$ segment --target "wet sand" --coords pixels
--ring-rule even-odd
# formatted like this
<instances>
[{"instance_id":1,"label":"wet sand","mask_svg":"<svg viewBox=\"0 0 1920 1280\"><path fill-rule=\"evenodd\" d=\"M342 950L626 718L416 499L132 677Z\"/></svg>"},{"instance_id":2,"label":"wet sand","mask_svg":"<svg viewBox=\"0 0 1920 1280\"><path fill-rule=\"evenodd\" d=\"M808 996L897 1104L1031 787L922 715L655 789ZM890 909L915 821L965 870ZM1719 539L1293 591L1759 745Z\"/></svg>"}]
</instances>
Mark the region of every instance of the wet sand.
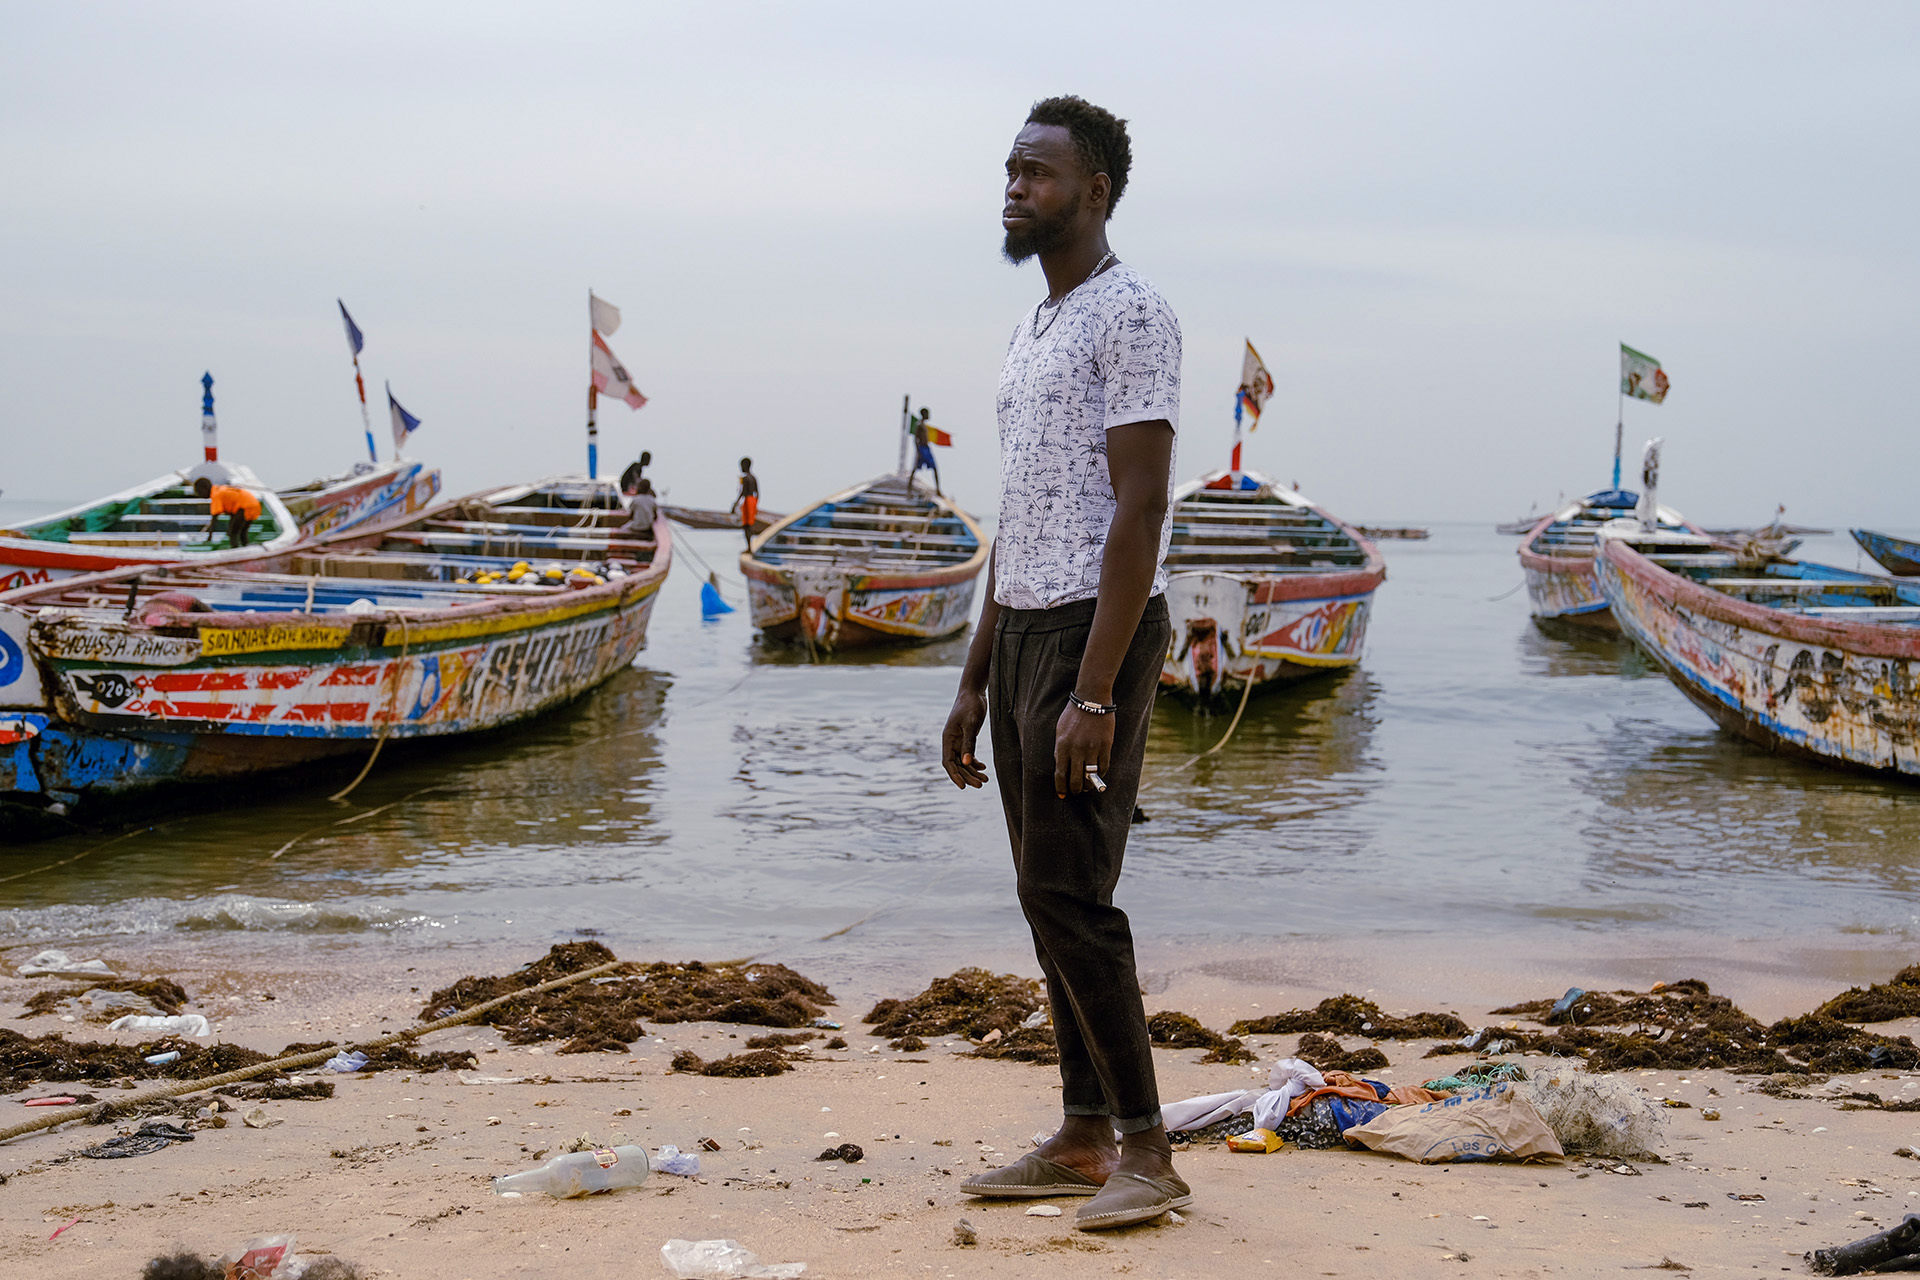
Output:
<instances>
[{"instance_id":1,"label":"wet sand","mask_svg":"<svg viewBox=\"0 0 1920 1280\"><path fill-rule=\"evenodd\" d=\"M668 1238L736 1237L768 1262L804 1260L815 1275L1209 1275L1248 1270L1324 1275L1598 1275L1675 1260L1697 1273L1803 1271L1802 1252L1881 1230L1920 1199L1920 1162L1892 1154L1920 1144L1920 1113L1842 1112L1829 1100L1777 1100L1722 1072L1633 1072L1633 1083L1695 1106L1672 1112L1661 1164L1635 1162L1636 1177L1587 1164L1420 1166L1372 1153L1297 1151L1241 1156L1210 1145L1178 1157L1198 1198L1183 1222L1091 1235L1072 1230L1072 1199L1058 1218L1028 1217L1025 1204L976 1202L956 1190L964 1176L1011 1158L1056 1120L1053 1069L956 1057L968 1045L949 1037L903 1054L866 1035L858 1019L875 997L915 992L935 973L842 976L816 963L807 972L834 989L850 1045L773 1079L714 1079L667 1072L676 1049L719 1057L762 1029L705 1024L658 1025L626 1054L555 1055L550 1048L508 1046L493 1029L454 1028L428 1037L423 1049L475 1049L479 1071L337 1077L333 1100L263 1103L279 1126L199 1131L195 1141L135 1160L52 1162L112 1132L78 1125L0 1145L0 1252L20 1276L134 1276L154 1253L182 1246L213 1255L277 1230L387 1277L664 1276L657 1250ZM1854 980L1884 979L1909 958L1870 942L1839 952L1694 939L1692 954L1647 952L1604 960L1501 956L1476 946L1410 946L1394 956L1343 955L1338 947L1142 956L1149 1009L1180 1008L1214 1027L1347 991L1370 994L1388 1010L1450 1009L1479 1026L1492 1006L1564 989L1700 975L1762 1019L1804 1011ZM226 1040L273 1052L291 1041L379 1035L412 1022L423 994L468 972L498 972L534 956L445 953L379 966L322 955L314 969L265 968L212 947L139 945L99 951L123 971L174 977ZM584 1133L601 1143L718 1143L695 1180L657 1173L638 1191L566 1202L497 1199L487 1179L539 1163L540 1154ZM1256 1036L1259 1067L1200 1065L1198 1051L1155 1051L1166 1099L1255 1084L1298 1037ZM1468 1055L1423 1060L1427 1042L1384 1043L1390 1082L1418 1082L1472 1061ZM1920 1073L1836 1077L1822 1089L1920 1097ZM75 1039L128 1039L91 1026L8 1016L3 1024L36 1035L63 1028ZM13 1016L46 979L0 981L0 1009ZM860 1165L815 1162L820 1149L848 1140L866 1149ZM952 1244L953 1225L964 1216L979 1232L975 1247ZM32 1114L2 1100L7 1120Z\"/></svg>"}]
</instances>

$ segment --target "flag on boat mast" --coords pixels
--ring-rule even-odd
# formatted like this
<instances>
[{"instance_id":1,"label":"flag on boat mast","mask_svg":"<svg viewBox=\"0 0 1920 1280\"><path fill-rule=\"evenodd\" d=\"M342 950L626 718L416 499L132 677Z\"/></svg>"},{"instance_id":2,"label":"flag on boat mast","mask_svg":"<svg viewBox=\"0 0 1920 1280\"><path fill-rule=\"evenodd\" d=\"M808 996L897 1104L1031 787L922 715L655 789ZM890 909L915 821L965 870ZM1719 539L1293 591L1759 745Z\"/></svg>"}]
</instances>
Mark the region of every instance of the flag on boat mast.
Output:
<instances>
[{"instance_id":1,"label":"flag on boat mast","mask_svg":"<svg viewBox=\"0 0 1920 1280\"><path fill-rule=\"evenodd\" d=\"M594 295L590 289L589 298L591 341L590 346L590 385L588 395L588 478L597 478L597 401L601 393L623 400L630 408L637 409L647 404L647 399L633 384L632 378L604 340L617 330L622 322L618 307Z\"/></svg>"},{"instance_id":2,"label":"flag on boat mast","mask_svg":"<svg viewBox=\"0 0 1920 1280\"><path fill-rule=\"evenodd\" d=\"M390 411L396 460L399 457L410 435L419 427L421 420L404 409L393 395L389 384L386 388Z\"/></svg>"},{"instance_id":3,"label":"flag on boat mast","mask_svg":"<svg viewBox=\"0 0 1920 1280\"><path fill-rule=\"evenodd\" d=\"M1645 400L1655 404L1663 403L1669 388L1669 380L1657 358L1638 351L1622 343L1620 347L1621 377L1621 392L1623 396Z\"/></svg>"},{"instance_id":4,"label":"flag on boat mast","mask_svg":"<svg viewBox=\"0 0 1920 1280\"><path fill-rule=\"evenodd\" d=\"M1619 491L1621 476L1621 456L1624 431L1624 399L1637 398L1656 404L1663 403L1670 385L1659 359L1634 349L1621 342L1620 347L1620 379L1612 485L1613 490Z\"/></svg>"},{"instance_id":5,"label":"flag on boat mast","mask_svg":"<svg viewBox=\"0 0 1920 1280\"><path fill-rule=\"evenodd\" d=\"M366 393L358 358L364 347L363 334L340 299L336 299L344 324L354 368L356 386L359 398L370 461L377 463L377 453L371 429Z\"/></svg>"},{"instance_id":6,"label":"flag on boat mast","mask_svg":"<svg viewBox=\"0 0 1920 1280\"><path fill-rule=\"evenodd\" d=\"M1241 433L1243 412L1251 414L1252 422L1248 430L1256 429L1264 405L1271 396L1275 388L1274 382L1257 351L1248 339L1246 344L1239 387L1237 391L1234 414L1235 426L1231 470L1238 472L1241 468Z\"/></svg>"}]
</instances>

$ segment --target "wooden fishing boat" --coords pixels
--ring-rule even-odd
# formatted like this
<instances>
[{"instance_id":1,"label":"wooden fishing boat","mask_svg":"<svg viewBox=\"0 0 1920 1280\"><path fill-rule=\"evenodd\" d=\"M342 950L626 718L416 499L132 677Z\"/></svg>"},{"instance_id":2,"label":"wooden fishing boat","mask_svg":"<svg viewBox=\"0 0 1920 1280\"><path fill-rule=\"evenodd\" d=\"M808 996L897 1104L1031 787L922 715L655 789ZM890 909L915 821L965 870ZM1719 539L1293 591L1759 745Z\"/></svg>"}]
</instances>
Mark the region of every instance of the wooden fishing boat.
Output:
<instances>
[{"instance_id":1,"label":"wooden fishing boat","mask_svg":"<svg viewBox=\"0 0 1920 1280\"><path fill-rule=\"evenodd\" d=\"M150 567L187 560L221 562L273 555L311 537L343 531L384 517L423 510L440 491L439 471L405 460L360 469L280 491L269 489L246 467L215 463L164 475L114 494L0 531L0 591L126 566ZM239 552L230 547L224 527L207 534L209 502L192 494L192 480L200 474L253 493L261 501L261 516L250 529L250 547Z\"/></svg>"},{"instance_id":2,"label":"wooden fishing boat","mask_svg":"<svg viewBox=\"0 0 1920 1280\"><path fill-rule=\"evenodd\" d=\"M741 530L742 525L737 512L666 505L662 505L661 510L671 519L687 527L706 530ZM786 517L779 514L762 510L757 512L752 531L757 534Z\"/></svg>"},{"instance_id":3,"label":"wooden fishing boat","mask_svg":"<svg viewBox=\"0 0 1920 1280\"><path fill-rule=\"evenodd\" d=\"M1771 749L1820 762L1906 777L1920 776L1920 584L1786 559L1755 563L1725 552L1700 553L1608 531L1595 563L1597 582L1621 628L1656 660L1682 692L1725 730Z\"/></svg>"},{"instance_id":4,"label":"wooden fishing boat","mask_svg":"<svg viewBox=\"0 0 1920 1280\"><path fill-rule=\"evenodd\" d=\"M740 557L753 624L772 638L804 642L812 653L875 645L930 642L961 631L970 620L976 581L987 563L989 543L972 516L912 478L897 473L849 488L769 526Z\"/></svg>"},{"instance_id":5,"label":"wooden fishing boat","mask_svg":"<svg viewBox=\"0 0 1920 1280\"><path fill-rule=\"evenodd\" d=\"M1360 660L1374 592L1386 577L1385 563L1370 540L1305 497L1254 471L1231 470L1212 473L1176 489L1166 596L1173 626L1172 644L1160 679L1163 691L1204 704L1249 691L1246 686L1286 682L1355 665Z\"/></svg>"},{"instance_id":6,"label":"wooden fishing boat","mask_svg":"<svg viewBox=\"0 0 1920 1280\"><path fill-rule=\"evenodd\" d=\"M1534 618L1539 621L1617 631L1617 625L1594 579L1594 560L1600 530L1611 522L1632 518L1646 506L1640 494L1616 489L1598 491L1542 518L1529 530L1518 551ZM1707 541L1703 532L1693 527L1678 512L1654 503L1659 529Z\"/></svg>"},{"instance_id":7,"label":"wooden fishing boat","mask_svg":"<svg viewBox=\"0 0 1920 1280\"><path fill-rule=\"evenodd\" d=\"M567 702L627 666L644 643L649 616L672 559L671 525L662 517L645 537L627 532L621 497L609 482L567 477L476 493L244 562L124 568L0 594L0 777L0 807L107 807L169 783L218 781L374 750L388 740L440 738L498 728Z\"/></svg>"},{"instance_id":8,"label":"wooden fishing boat","mask_svg":"<svg viewBox=\"0 0 1920 1280\"><path fill-rule=\"evenodd\" d=\"M1920 543L1862 529L1852 529L1850 534L1866 553L1892 574L1901 577L1920 576Z\"/></svg>"}]
</instances>

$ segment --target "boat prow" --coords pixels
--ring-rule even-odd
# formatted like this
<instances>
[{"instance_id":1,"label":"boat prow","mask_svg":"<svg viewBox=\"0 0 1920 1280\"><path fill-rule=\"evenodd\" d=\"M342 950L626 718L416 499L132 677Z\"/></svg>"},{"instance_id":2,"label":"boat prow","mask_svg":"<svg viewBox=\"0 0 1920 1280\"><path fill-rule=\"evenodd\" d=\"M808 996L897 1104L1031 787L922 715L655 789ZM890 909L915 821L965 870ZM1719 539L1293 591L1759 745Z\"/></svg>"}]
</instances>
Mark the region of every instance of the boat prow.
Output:
<instances>
[{"instance_id":1,"label":"boat prow","mask_svg":"<svg viewBox=\"0 0 1920 1280\"><path fill-rule=\"evenodd\" d=\"M894 474L848 488L775 523L754 539L739 561L748 589L752 623L771 638L802 642L815 652L889 644L927 643L960 632L971 618L975 585L988 560L989 543L972 515L919 482Z\"/></svg>"},{"instance_id":2,"label":"boat prow","mask_svg":"<svg viewBox=\"0 0 1920 1280\"><path fill-rule=\"evenodd\" d=\"M1862 529L1852 529L1850 534L1866 553L1892 574L1901 577L1920 576L1920 543Z\"/></svg>"},{"instance_id":3,"label":"boat prow","mask_svg":"<svg viewBox=\"0 0 1920 1280\"><path fill-rule=\"evenodd\" d=\"M1217 471L1176 489L1166 597L1174 633L1161 679L1162 690L1203 705L1250 692L1249 686L1286 682L1355 665L1361 658L1373 595L1386 576L1386 564L1371 541L1300 494L1255 471Z\"/></svg>"},{"instance_id":4,"label":"boat prow","mask_svg":"<svg viewBox=\"0 0 1920 1280\"><path fill-rule=\"evenodd\" d=\"M1594 559L1601 529L1611 522L1632 518L1642 502L1639 494L1615 489L1595 492L1541 518L1526 533L1517 552L1523 570L1533 617L1539 622L1605 630L1619 629L1594 577ZM1658 528L1668 534L1685 536L1697 542L1701 551L1712 550L1711 540L1672 508L1656 506Z\"/></svg>"}]
</instances>

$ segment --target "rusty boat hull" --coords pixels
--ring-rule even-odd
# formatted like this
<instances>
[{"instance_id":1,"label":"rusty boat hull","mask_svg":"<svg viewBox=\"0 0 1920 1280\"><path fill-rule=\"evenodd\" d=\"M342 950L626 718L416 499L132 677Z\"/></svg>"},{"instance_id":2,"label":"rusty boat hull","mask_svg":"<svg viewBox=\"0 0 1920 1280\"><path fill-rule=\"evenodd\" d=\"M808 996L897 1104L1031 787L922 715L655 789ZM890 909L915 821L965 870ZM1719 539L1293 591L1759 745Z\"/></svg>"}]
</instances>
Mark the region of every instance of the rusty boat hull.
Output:
<instances>
[{"instance_id":1,"label":"rusty boat hull","mask_svg":"<svg viewBox=\"0 0 1920 1280\"><path fill-rule=\"evenodd\" d=\"M1598 583L1625 632L1655 660L1679 689L1724 730L1770 750L1827 765L1920 782L1920 584L1801 562L1773 561L1760 566L1731 556L1663 556L1610 536L1595 563Z\"/></svg>"},{"instance_id":2,"label":"rusty boat hull","mask_svg":"<svg viewBox=\"0 0 1920 1280\"><path fill-rule=\"evenodd\" d=\"M647 538L627 534L618 495L603 482L564 478L468 495L245 564L120 570L0 595L0 808L82 813L145 799L174 784L229 782L341 756L363 756L384 743L443 739L501 729L579 697L631 663L645 642L650 614L673 557L671 526L659 518ZM505 577L523 559L535 566L512 581Z\"/></svg>"},{"instance_id":3,"label":"rusty boat hull","mask_svg":"<svg viewBox=\"0 0 1920 1280\"><path fill-rule=\"evenodd\" d=\"M1360 663L1375 592L1387 576L1384 561L1370 539L1299 494L1255 472L1216 472L1180 487L1174 495L1174 531L1169 551L1167 599L1173 634L1159 683L1164 694L1207 707L1243 696L1253 688L1285 684L1350 668Z\"/></svg>"},{"instance_id":4,"label":"rusty boat hull","mask_svg":"<svg viewBox=\"0 0 1920 1280\"><path fill-rule=\"evenodd\" d=\"M841 492L771 525L740 558L753 625L771 640L797 643L818 654L880 646L930 643L961 632L972 618L975 588L988 559L989 544L974 518L948 499L916 483L889 476Z\"/></svg>"}]
</instances>

